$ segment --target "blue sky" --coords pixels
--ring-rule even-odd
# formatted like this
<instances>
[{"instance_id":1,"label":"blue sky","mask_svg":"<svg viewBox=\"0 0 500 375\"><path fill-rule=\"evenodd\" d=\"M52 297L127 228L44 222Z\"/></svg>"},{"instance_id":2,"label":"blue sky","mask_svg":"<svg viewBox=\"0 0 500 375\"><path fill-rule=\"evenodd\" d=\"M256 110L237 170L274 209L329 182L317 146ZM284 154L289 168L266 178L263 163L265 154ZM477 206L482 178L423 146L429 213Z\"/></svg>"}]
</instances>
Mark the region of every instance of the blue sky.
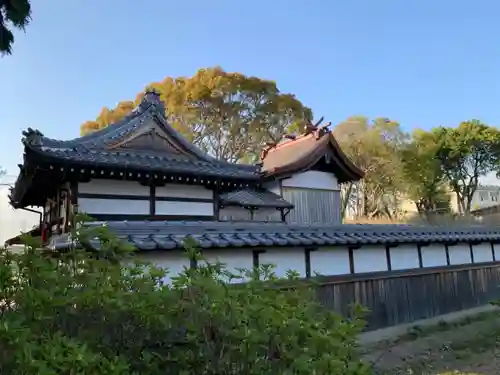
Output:
<instances>
[{"instance_id":1,"label":"blue sky","mask_svg":"<svg viewBox=\"0 0 500 375\"><path fill-rule=\"evenodd\" d=\"M427 0L413 1L391 0L368 1L310 0L256 0L252 1L222 0L145 1L33 0L33 21L25 33L17 33L14 54L0 59L0 164L15 175L22 155L21 131L29 126L40 129L47 136L64 139L78 136L80 123L95 118L103 106L114 106L119 100L132 99L146 84L169 76L192 75L198 68L221 65L224 69L275 80L282 91L294 93L319 116L336 123L351 115L386 116L399 121L407 129L459 124L461 120L477 118L493 125L500 124L500 22L500 2L493 0L475 1Z\"/></svg>"}]
</instances>

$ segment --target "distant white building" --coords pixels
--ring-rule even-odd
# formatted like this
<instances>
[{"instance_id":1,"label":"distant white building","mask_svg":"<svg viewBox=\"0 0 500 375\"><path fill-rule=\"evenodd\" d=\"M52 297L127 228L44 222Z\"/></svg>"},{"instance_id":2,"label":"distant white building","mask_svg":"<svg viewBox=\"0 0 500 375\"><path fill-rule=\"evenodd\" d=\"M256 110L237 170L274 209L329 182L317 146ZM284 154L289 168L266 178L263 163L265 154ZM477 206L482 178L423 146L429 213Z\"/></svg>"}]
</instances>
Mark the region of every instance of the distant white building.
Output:
<instances>
[{"instance_id":1,"label":"distant white building","mask_svg":"<svg viewBox=\"0 0 500 375\"><path fill-rule=\"evenodd\" d=\"M500 186L494 185L482 185L484 186L479 186L473 196L471 203L471 210L473 211L478 210L489 207L495 206L500 204ZM458 212L458 205L455 193L451 193L451 207L453 212Z\"/></svg>"},{"instance_id":2,"label":"distant white building","mask_svg":"<svg viewBox=\"0 0 500 375\"><path fill-rule=\"evenodd\" d=\"M30 231L34 226L39 224L40 216L31 212L23 210L15 210L10 204L9 199L10 187L8 183L3 183L0 187L0 246L3 246L5 241L20 234L22 232Z\"/></svg>"},{"instance_id":3,"label":"distant white building","mask_svg":"<svg viewBox=\"0 0 500 375\"><path fill-rule=\"evenodd\" d=\"M471 204L471 211L475 211L500 205L500 185L480 185L477 189L473 196ZM351 220L357 217L359 212L359 203L356 197L356 185L352 192L349 200L347 204L344 216L344 219ZM418 214L417 206L414 201L400 197L398 204L399 209L404 216L409 217ZM455 193L450 190L449 194L450 198L450 205L453 213L459 213L456 193Z\"/></svg>"}]
</instances>

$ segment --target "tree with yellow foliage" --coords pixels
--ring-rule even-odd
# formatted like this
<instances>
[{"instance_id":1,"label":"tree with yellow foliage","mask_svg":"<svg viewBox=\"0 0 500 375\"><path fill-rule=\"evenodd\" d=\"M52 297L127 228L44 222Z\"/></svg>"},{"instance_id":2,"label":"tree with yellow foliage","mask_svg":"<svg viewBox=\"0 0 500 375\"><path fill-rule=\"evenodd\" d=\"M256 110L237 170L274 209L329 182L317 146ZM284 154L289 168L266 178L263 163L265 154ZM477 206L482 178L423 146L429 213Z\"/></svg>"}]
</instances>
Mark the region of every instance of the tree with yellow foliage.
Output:
<instances>
[{"instance_id":1,"label":"tree with yellow foliage","mask_svg":"<svg viewBox=\"0 0 500 375\"><path fill-rule=\"evenodd\" d=\"M147 86L158 92L166 107L166 115L171 124L192 142L206 152L220 159L232 162L242 161L253 162L258 155L262 146L269 142L276 142L295 125L312 119L312 111L301 103L294 95L281 93L274 81L224 71L220 67L201 69L192 77L167 78ZM137 96L135 101L120 102L115 109L103 108L96 121L88 121L81 126L81 133L85 134L102 128L121 120L142 98L143 92Z\"/></svg>"}]
</instances>

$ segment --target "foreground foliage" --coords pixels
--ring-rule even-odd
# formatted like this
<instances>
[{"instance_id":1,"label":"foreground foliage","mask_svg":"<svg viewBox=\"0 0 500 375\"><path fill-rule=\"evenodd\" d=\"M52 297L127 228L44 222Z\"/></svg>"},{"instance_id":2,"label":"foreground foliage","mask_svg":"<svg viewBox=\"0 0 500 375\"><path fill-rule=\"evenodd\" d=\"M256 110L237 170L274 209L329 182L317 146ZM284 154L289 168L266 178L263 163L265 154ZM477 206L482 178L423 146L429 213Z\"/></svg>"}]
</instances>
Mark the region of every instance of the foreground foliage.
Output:
<instances>
[{"instance_id":1,"label":"foreground foliage","mask_svg":"<svg viewBox=\"0 0 500 375\"><path fill-rule=\"evenodd\" d=\"M17 255L4 251L0 254L0 301L0 371L1 375L16 374L101 374L106 375L207 374L365 374L369 370L359 361L354 340L362 324L357 318L347 321L319 307L307 288L280 289L256 280L257 275L263 279L275 279L269 267L233 275L227 272L221 264L210 264L202 261L189 244L189 252L198 265L196 269L187 269L169 285L163 285L165 271L133 260L129 251L104 229L98 229L102 244L98 255L90 251L74 250L55 256L42 256L36 243L29 239L25 252ZM250 282L230 287L222 279L255 276Z\"/></svg>"}]
</instances>

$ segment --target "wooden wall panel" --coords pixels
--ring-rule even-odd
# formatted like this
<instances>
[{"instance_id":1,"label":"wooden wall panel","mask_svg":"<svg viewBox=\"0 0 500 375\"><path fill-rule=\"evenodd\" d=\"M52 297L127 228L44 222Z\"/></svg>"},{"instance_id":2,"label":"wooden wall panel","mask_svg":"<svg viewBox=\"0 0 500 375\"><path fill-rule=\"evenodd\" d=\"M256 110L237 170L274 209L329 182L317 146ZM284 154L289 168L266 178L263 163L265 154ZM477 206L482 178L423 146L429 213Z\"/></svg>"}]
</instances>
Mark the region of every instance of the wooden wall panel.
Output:
<instances>
[{"instance_id":1,"label":"wooden wall panel","mask_svg":"<svg viewBox=\"0 0 500 375\"><path fill-rule=\"evenodd\" d=\"M452 266L440 268L408 270L400 273L396 272L360 275L355 275L322 282L317 288L317 295L321 303L328 308L347 316L353 303L359 303L370 310L367 318L368 330L392 326L484 305L494 300L500 299L500 264L491 263L482 265Z\"/></svg>"},{"instance_id":2,"label":"wooden wall panel","mask_svg":"<svg viewBox=\"0 0 500 375\"><path fill-rule=\"evenodd\" d=\"M283 198L295 206L287 216L287 222L293 224L321 224L326 225L330 224L335 225L341 223L340 207L340 191L336 190L330 190L308 189L283 187Z\"/></svg>"}]
</instances>

